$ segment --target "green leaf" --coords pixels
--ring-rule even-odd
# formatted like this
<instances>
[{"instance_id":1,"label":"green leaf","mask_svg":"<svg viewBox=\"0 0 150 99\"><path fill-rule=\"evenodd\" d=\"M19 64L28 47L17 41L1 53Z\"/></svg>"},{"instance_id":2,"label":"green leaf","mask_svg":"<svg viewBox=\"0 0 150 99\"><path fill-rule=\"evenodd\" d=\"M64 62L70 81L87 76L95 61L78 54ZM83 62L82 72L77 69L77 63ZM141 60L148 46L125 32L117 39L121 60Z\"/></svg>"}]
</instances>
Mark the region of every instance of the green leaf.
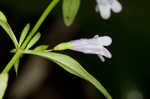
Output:
<instances>
[{"instance_id":1,"label":"green leaf","mask_svg":"<svg viewBox=\"0 0 150 99\"><path fill-rule=\"evenodd\" d=\"M31 51L26 51L25 53L36 55L46 58L54 62L60 66L64 69L72 74L84 79L88 81L94 85L107 99L112 99L111 95L110 95L100 82L97 80L90 74L75 60L69 56L63 54L53 53L55 52L39 51L33 51L29 50Z\"/></svg>"},{"instance_id":2,"label":"green leaf","mask_svg":"<svg viewBox=\"0 0 150 99\"><path fill-rule=\"evenodd\" d=\"M35 51L40 51L45 50L49 47L46 45L41 45L37 46L34 50Z\"/></svg>"},{"instance_id":3,"label":"green leaf","mask_svg":"<svg viewBox=\"0 0 150 99\"><path fill-rule=\"evenodd\" d=\"M20 60L19 59L15 62L14 67L16 74L17 76L18 72L19 64Z\"/></svg>"},{"instance_id":4,"label":"green leaf","mask_svg":"<svg viewBox=\"0 0 150 99\"><path fill-rule=\"evenodd\" d=\"M0 99L2 99L5 93L8 83L8 73L3 73L1 74L0 75Z\"/></svg>"},{"instance_id":5,"label":"green leaf","mask_svg":"<svg viewBox=\"0 0 150 99\"><path fill-rule=\"evenodd\" d=\"M14 49L10 50L10 53L15 53L17 51L14 47Z\"/></svg>"},{"instance_id":6,"label":"green leaf","mask_svg":"<svg viewBox=\"0 0 150 99\"><path fill-rule=\"evenodd\" d=\"M7 22L7 20L5 16L1 11L0 13L0 25L6 32L12 40L16 48L18 47L18 42L11 28Z\"/></svg>"},{"instance_id":7,"label":"green leaf","mask_svg":"<svg viewBox=\"0 0 150 99\"><path fill-rule=\"evenodd\" d=\"M21 44L22 44L24 40L27 35L28 32L30 28L30 24L27 24L22 31L21 34L19 42L19 46L21 46Z\"/></svg>"},{"instance_id":8,"label":"green leaf","mask_svg":"<svg viewBox=\"0 0 150 99\"><path fill-rule=\"evenodd\" d=\"M78 12L80 5L80 0L63 0L62 11L63 9L63 18L66 26L70 26L73 22Z\"/></svg>"},{"instance_id":9,"label":"green leaf","mask_svg":"<svg viewBox=\"0 0 150 99\"><path fill-rule=\"evenodd\" d=\"M40 39L41 35L39 31L31 40L27 46L26 49L29 49Z\"/></svg>"},{"instance_id":10,"label":"green leaf","mask_svg":"<svg viewBox=\"0 0 150 99\"><path fill-rule=\"evenodd\" d=\"M7 22L7 18L6 17L3 13L4 12L0 11L0 20L5 21L3 22Z\"/></svg>"}]
</instances>

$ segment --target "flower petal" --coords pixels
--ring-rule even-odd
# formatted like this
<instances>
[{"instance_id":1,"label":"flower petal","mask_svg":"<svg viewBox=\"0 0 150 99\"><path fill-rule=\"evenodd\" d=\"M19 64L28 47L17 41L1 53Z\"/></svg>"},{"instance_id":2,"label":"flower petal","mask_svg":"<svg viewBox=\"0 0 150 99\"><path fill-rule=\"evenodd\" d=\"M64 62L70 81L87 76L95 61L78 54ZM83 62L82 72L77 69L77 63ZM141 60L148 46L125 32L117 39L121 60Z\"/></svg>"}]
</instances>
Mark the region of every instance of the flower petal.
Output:
<instances>
[{"instance_id":1,"label":"flower petal","mask_svg":"<svg viewBox=\"0 0 150 99\"><path fill-rule=\"evenodd\" d=\"M105 62L105 60L103 56L98 54L98 56L102 62Z\"/></svg>"},{"instance_id":2,"label":"flower petal","mask_svg":"<svg viewBox=\"0 0 150 99\"><path fill-rule=\"evenodd\" d=\"M99 8L97 4L95 9L97 13L98 11L99 13Z\"/></svg>"},{"instance_id":3,"label":"flower petal","mask_svg":"<svg viewBox=\"0 0 150 99\"><path fill-rule=\"evenodd\" d=\"M110 5L101 5L100 3L99 8L100 14L104 20L105 18L106 20L110 18L111 14L111 9Z\"/></svg>"},{"instance_id":4,"label":"flower petal","mask_svg":"<svg viewBox=\"0 0 150 99\"><path fill-rule=\"evenodd\" d=\"M112 54L105 48L103 47L104 48L100 51L100 55L102 55L108 58L112 58Z\"/></svg>"},{"instance_id":5,"label":"flower petal","mask_svg":"<svg viewBox=\"0 0 150 99\"><path fill-rule=\"evenodd\" d=\"M95 0L97 1L96 12L98 12L99 11L101 16L102 16L103 19L109 19L111 15L111 5L108 0Z\"/></svg>"},{"instance_id":6,"label":"flower petal","mask_svg":"<svg viewBox=\"0 0 150 99\"><path fill-rule=\"evenodd\" d=\"M82 46L84 47L74 47L72 50L80 52L87 54L99 54L101 52L101 48L103 47L99 47L89 46L84 46L86 47Z\"/></svg>"},{"instance_id":7,"label":"flower petal","mask_svg":"<svg viewBox=\"0 0 150 99\"><path fill-rule=\"evenodd\" d=\"M120 4L121 3L116 0L113 1L115 2L112 2L112 6L111 7L113 12L117 13L121 12L122 8L122 5Z\"/></svg>"},{"instance_id":8,"label":"flower petal","mask_svg":"<svg viewBox=\"0 0 150 99\"><path fill-rule=\"evenodd\" d=\"M100 41L101 45L106 46L107 46L111 45L112 41L112 38L108 36L102 36L104 37L99 37L98 40L99 43Z\"/></svg>"}]
</instances>

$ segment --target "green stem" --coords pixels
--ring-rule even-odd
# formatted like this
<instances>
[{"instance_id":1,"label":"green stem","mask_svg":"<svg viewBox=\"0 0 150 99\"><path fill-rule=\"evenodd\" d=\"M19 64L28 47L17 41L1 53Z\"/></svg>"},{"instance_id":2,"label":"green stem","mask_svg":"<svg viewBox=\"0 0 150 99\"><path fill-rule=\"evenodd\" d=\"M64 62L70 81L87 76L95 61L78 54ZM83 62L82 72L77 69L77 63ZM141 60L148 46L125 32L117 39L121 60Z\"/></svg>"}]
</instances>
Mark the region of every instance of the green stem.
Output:
<instances>
[{"instance_id":1,"label":"green stem","mask_svg":"<svg viewBox=\"0 0 150 99\"><path fill-rule=\"evenodd\" d=\"M16 60L20 58L22 54L21 52L17 52L9 62L6 66L2 72L2 73L6 73L9 72L9 71L12 67L16 61Z\"/></svg>"},{"instance_id":2,"label":"green stem","mask_svg":"<svg viewBox=\"0 0 150 99\"><path fill-rule=\"evenodd\" d=\"M53 0L48 6L43 13L39 19L36 24L31 31L26 39L21 47L21 49L24 49L27 45L31 39L32 37L37 31L47 17L48 15L58 3L60 0ZM3 73L9 72L9 71L13 66L17 59L18 60L22 55L22 53L20 52L16 52L16 53L9 62L6 66L2 72Z\"/></svg>"},{"instance_id":3,"label":"green stem","mask_svg":"<svg viewBox=\"0 0 150 99\"><path fill-rule=\"evenodd\" d=\"M20 47L23 49L24 49L32 37L37 31L41 25L48 15L57 4L59 1L60 0L53 0L45 10L39 19L36 24L33 28L29 34L29 35L26 39L22 46Z\"/></svg>"}]
</instances>

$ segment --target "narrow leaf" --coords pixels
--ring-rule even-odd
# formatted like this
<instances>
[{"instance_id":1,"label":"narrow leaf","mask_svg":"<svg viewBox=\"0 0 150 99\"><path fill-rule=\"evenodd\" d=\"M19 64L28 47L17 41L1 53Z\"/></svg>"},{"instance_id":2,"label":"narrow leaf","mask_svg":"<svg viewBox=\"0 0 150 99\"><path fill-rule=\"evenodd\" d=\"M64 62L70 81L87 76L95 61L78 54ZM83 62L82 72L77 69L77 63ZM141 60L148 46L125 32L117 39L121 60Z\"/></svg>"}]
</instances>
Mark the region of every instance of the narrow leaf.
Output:
<instances>
[{"instance_id":1,"label":"narrow leaf","mask_svg":"<svg viewBox=\"0 0 150 99\"><path fill-rule=\"evenodd\" d=\"M27 46L26 49L29 49L40 39L41 35L39 31L31 40Z\"/></svg>"},{"instance_id":2,"label":"narrow leaf","mask_svg":"<svg viewBox=\"0 0 150 99\"><path fill-rule=\"evenodd\" d=\"M3 13L4 12L0 11L0 20L5 21L3 22L7 22L7 18L6 17Z\"/></svg>"},{"instance_id":3,"label":"narrow leaf","mask_svg":"<svg viewBox=\"0 0 150 99\"><path fill-rule=\"evenodd\" d=\"M26 51L25 53L37 55L48 59L54 62L60 66L64 69L72 74L84 79L88 81L94 85L107 99L112 99L111 95L110 95L100 82L97 80L90 74L75 60L69 56L63 54L53 53L55 52L39 51Z\"/></svg>"},{"instance_id":4,"label":"narrow leaf","mask_svg":"<svg viewBox=\"0 0 150 99\"><path fill-rule=\"evenodd\" d=\"M16 74L17 76L18 72L19 64L20 60L19 59L15 62L14 67Z\"/></svg>"},{"instance_id":5,"label":"narrow leaf","mask_svg":"<svg viewBox=\"0 0 150 99\"><path fill-rule=\"evenodd\" d=\"M0 99L2 99L5 93L8 83L8 73L2 73L4 74L0 74Z\"/></svg>"},{"instance_id":6,"label":"narrow leaf","mask_svg":"<svg viewBox=\"0 0 150 99\"><path fill-rule=\"evenodd\" d=\"M4 14L0 11L0 25L6 32L12 40L16 48L18 47L18 42L11 28L7 22L7 20Z\"/></svg>"},{"instance_id":7,"label":"narrow leaf","mask_svg":"<svg viewBox=\"0 0 150 99\"><path fill-rule=\"evenodd\" d=\"M63 18L66 26L70 26L73 22L76 16L80 6L80 0L63 0L62 11L63 9Z\"/></svg>"},{"instance_id":8,"label":"narrow leaf","mask_svg":"<svg viewBox=\"0 0 150 99\"><path fill-rule=\"evenodd\" d=\"M41 45L37 46L34 50L35 51L40 51L45 50L49 47L46 45Z\"/></svg>"},{"instance_id":9,"label":"narrow leaf","mask_svg":"<svg viewBox=\"0 0 150 99\"><path fill-rule=\"evenodd\" d=\"M21 34L19 42L19 46L21 46L21 44L22 44L24 40L27 35L28 32L30 28L30 24L27 24L22 31Z\"/></svg>"},{"instance_id":10,"label":"narrow leaf","mask_svg":"<svg viewBox=\"0 0 150 99\"><path fill-rule=\"evenodd\" d=\"M9 53L14 53L18 50L15 49L13 49L9 51L11 52Z\"/></svg>"}]
</instances>

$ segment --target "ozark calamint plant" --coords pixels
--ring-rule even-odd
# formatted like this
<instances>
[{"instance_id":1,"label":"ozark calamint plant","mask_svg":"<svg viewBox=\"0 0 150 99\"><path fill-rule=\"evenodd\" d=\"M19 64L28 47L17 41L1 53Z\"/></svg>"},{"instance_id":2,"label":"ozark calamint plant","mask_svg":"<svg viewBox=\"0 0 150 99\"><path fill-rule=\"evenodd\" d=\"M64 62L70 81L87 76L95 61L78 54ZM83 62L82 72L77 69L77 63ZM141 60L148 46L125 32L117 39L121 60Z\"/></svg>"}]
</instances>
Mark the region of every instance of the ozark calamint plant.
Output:
<instances>
[{"instance_id":1,"label":"ozark calamint plant","mask_svg":"<svg viewBox=\"0 0 150 99\"><path fill-rule=\"evenodd\" d=\"M0 11L0 25L5 31L8 35L12 41L15 47L15 48L10 51L10 52L15 54L14 55L10 61L8 63L0 74L0 99L2 99L5 93L6 87L7 89L8 78L8 74L11 68L14 67L16 73L18 72L18 68L20 59L24 54L28 54L37 55L45 58L57 64L65 70L72 74L84 79L88 81L94 85L107 99L112 99L111 95L108 92L98 80L97 80L80 65L77 61L70 57L70 56L54 52L52 51L64 50L68 49L78 51L87 54L97 54L100 59L104 62L105 61L104 57L110 58L112 57L111 53L104 47L111 45L112 41L111 37L107 36L100 36L100 37L97 35L92 38L89 39L85 38L77 40L73 40L69 42L61 43L57 45L53 48L49 50L47 45L40 45L34 48L32 48L37 42L40 38L41 37L41 33L37 31L48 15L56 6L60 1L61 0L52 0L52 1L45 10L33 28L34 29L30 29L30 24L27 24L22 31L20 36L19 41L17 39L13 32L13 31L7 21L7 19L5 15ZM80 6L80 0L63 0L62 5L63 16L64 22L66 26L70 26L73 22L76 16ZM109 18L111 9L115 12L119 12L121 11L121 7L120 3L116 0L96 0L97 2L97 7L98 7L102 17L105 19Z\"/></svg>"}]
</instances>

